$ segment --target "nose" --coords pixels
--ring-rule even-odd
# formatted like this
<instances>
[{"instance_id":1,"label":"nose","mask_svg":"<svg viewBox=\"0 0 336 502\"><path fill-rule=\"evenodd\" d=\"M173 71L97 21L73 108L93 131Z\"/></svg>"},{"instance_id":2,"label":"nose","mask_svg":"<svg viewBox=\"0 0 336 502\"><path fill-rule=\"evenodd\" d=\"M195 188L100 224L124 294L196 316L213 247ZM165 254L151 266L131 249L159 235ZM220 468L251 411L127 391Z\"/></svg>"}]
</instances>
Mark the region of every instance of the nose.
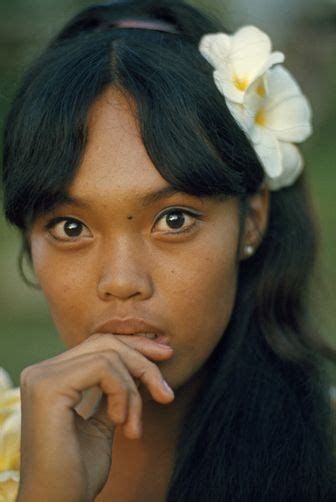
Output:
<instances>
[{"instance_id":1,"label":"nose","mask_svg":"<svg viewBox=\"0 0 336 502\"><path fill-rule=\"evenodd\" d=\"M114 299L126 300L133 297L143 300L149 298L153 292L153 285L149 271L150 261L141 246L135 244L128 239L120 239L101 247L102 248L98 258L98 271L97 292L100 299L104 301L108 301Z\"/></svg>"}]
</instances>

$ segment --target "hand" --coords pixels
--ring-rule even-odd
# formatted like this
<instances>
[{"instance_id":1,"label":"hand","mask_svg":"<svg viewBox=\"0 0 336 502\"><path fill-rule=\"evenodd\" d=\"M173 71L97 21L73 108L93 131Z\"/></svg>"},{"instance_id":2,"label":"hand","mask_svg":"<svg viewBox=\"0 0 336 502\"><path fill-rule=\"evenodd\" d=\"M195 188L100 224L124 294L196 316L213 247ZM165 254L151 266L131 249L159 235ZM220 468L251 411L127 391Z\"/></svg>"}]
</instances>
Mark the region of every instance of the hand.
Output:
<instances>
[{"instance_id":1,"label":"hand","mask_svg":"<svg viewBox=\"0 0 336 502\"><path fill-rule=\"evenodd\" d=\"M76 502L93 501L107 481L112 460L111 456L115 425L122 425L124 434L129 440L141 437L141 423L142 401L135 381L144 384L154 400L163 404L171 403L175 396L165 388L163 378L157 365L149 359L165 360L171 357L173 350L146 338L107 334L94 334L77 346L57 356L24 369L20 380L22 415L21 442L21 468L19 492L17 502L30 502L40 500L51 502ZM81 402L82 391L98 385L102 392L102 399L91 417L84 419L74 408Z\"/></svg>"}]
</instances>

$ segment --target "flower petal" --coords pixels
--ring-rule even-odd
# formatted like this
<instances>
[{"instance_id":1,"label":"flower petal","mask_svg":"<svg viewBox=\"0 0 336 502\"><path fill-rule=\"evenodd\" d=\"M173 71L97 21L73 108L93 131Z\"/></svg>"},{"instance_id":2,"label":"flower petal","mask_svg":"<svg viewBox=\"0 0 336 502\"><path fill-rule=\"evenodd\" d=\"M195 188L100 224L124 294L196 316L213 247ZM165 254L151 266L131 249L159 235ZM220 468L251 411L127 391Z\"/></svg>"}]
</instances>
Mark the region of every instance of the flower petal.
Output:
<instances>
[{"instance_id":1,"label":"flower petal","mask_svg":"<svg viewBox=\"0 0 336 502\"><path fill-rule=\"evenodd\" d=\"M255 127L254 116L250 113L250 109L241 104L236 103L229 100L227 100L227 105L233 117L240 127L245 133L250 138L250 130Z\"/></svg>"},{"instance_id":2,"label":"flower petal","mask_svg":"<svg viewBox=\"0 0 336 502\"><path fill-rule=\"evenodd\" d=\"M266 90L266 86L267 82L264 80L264 76L261 76L251 85L245 94L244 99L244 113L245 121L249 128L250 129L255 127L255 121L257 115L264 106Z\"/></svg>"},{"instance_id":3,"label":"flower petal","mask_svg":"<svg viewBox=\"0 0 336 502\"><path fill-rule=\"evenodd\" d=\"M251 83L273 65L284 61L284 55L279 52L271 53L271 42L268 36L256 27L252 26L245 26L232 35L228 35L224 33L210 34L204 35L199 44L199 49L204 58L215 68L214 76L217 87L224 96L233 101L239 103L243 103L244 95Z\"/></svg>"},{"instance_id":4,"label":"flower petal","mask_svg":"<svg viewBox=\"0 0 336 502\"><path fill-rule=\"evenodd\" d=\"M279 140L287 142L299 142L303 141L309 137L312 131L311 118L311 108L308 101L301 91L298 85L289 72L283 66L278 66L268 71L266 75L268 91L264 106L265 126L274 132L274 133Z\"/></svg>"},{"instance_id":5,"label":"flower petal","mask_svg":"<svg viewBox=\"0 0 336 502\"><path fill-rule=\"evenodd\" d=\"M256 126L251 133L251 138L255 148L257 154L264 168L266 174L271 178L279 176L282 172L281 153L279 143L273 134L266 129L261 127Z\"/></svg>"},{"instance_id":6,"label":"flower petal","mask_svg":"<svg viewBox=\"0 0 336 502\"><path fill-rule=\"evenodd\" d=\"M288 143L279 142L281 153L282 158L283 172L277 177L268 179L268 185L271 190L278 190L284 187L292 185L302 172L303 168L303 159L301 154L296 146L292 144Z\"/></svg>"},{"instance_id":7,"label":"flower petal","mask_svg":"<svg viewBox=\"0 0 336 502\"><path fill-rule=\"evenodd\" d=\"M301 94L301 90L297 82L286 68L282 65L277 65L277 66L268 70L265 76L265 80L267 80L268 86L268 90L271 95L273 99L278 98L278 101L282 101L283 97Z\"/></svg>"},{"instance_id":8,"label":"flower petal","mask_svg":"<svg viewBox=\"0 0 336 502\"><path fill-rule=\"evenodd\" d=\"M231 49L231 37L224 33L205 34L201 39L199 45L199 50L204 58L213 66L216 68L227 65L229 61L229 57Z\"/></svg>"},{"instance_id":9,"label":"flower petal","mask_svg":"<svg viewBox=\"0 0 336 502\"><path fill-rule=\"evenodd\" d=\"M214 70L214 80L217 87L220 93L228 99L235 103L242 104L244 100L244 96L245 92L237 88L233 81L230 73L226 67L223 67L218 70Z\"/></svg>"},{"instance_id":10,"label":"flower petal","mask_svg":"<svg viewBox=\"0 0 336 502\"><path fill-rule=\"evenodd\" d=\"M270 37L255 26L245 26L238 30L232 37L232 42L231 59L237 78L242 81L246 81L247 86L251 84L258 77L274 64L284 61L284 55L279 52L271 53L272 47Z\"/></svg>"}]
</instances>

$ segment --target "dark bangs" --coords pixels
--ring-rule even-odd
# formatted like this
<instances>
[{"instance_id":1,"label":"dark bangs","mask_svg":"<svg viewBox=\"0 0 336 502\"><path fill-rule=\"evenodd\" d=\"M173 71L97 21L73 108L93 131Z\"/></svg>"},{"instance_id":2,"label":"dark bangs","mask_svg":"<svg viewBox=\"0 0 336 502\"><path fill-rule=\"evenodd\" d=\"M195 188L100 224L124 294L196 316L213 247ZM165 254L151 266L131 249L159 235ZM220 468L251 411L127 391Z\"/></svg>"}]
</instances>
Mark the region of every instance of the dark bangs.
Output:
<instances>
[{"instance_id":1,"label":"dark bangs","mask_svg":"<svg viewBox=\"0 0 336 502\"><path fill-rule=\"evenodd\" d=\"M8 117L5 132L4 173L6 218L21 228L27 228L37 215L47 211L67 198L67 191L80 165L87 138L87 119L90 108L96 98L110 85L125 92L136 105L140 132L146 149L152 161L165 180L179 190L201 196L234 195L242 198L256 191L263 178L263 172L254 150L234 120L211 78L212 69L192 43L175 34L149 30L127 29L108 29L78 35L51 45L34 64L26 75Z\"/></svg>"}]
</instances>

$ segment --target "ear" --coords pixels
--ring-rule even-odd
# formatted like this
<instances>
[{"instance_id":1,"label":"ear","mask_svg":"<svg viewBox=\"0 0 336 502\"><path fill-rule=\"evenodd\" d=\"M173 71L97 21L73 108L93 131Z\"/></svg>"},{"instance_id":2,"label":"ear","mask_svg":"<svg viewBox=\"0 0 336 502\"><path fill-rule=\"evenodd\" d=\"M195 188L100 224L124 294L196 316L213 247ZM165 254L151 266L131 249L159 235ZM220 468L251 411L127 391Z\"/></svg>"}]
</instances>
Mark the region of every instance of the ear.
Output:
<instances>
[{"instance_id":1,"label":"ear","mask_svg":"<svg viewBox=\"0 0 336 502\"><path fill-rule=\"evenodd\" d=\"M241 240L240 255L240 260L246 259L252 256L261 243L267 228L269 212L270 194L265 182L263 182L258 191L247 200L248 206L244 227L243 236Z\"/></svg>"}]
</instances>

